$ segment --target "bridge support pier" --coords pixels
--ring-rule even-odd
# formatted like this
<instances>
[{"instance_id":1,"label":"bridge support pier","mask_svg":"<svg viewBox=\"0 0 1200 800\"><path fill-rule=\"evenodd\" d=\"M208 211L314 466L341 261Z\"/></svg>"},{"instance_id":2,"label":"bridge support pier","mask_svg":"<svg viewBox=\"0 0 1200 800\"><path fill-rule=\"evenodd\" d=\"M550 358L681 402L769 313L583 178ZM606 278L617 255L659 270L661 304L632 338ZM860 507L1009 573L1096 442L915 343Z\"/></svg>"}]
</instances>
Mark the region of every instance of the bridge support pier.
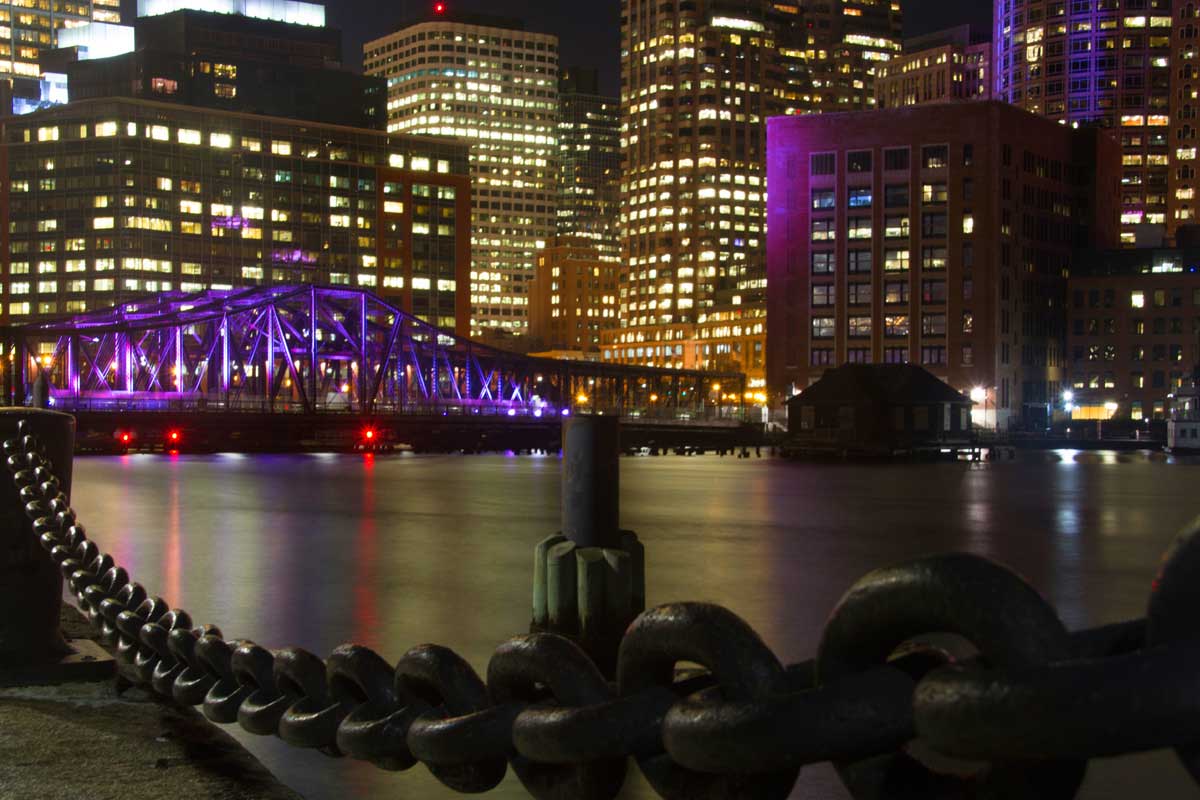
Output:
<instances>
[{"instance_id":1,"label":"bridge support pier","mask_svg":"<svg viewBox=\"0 0 1200 800\"><path fill-rule=\"evenodd\" d=\"M114 675L112 659L91 640L65 640L60 631L64 576L36 538L8 467L0 468L0 685L43 685L79 680L93 680ZM75 420L68 414L32 408L0 408L0 440L20 440L19 421L27 421L26 431L37 438L63 493L70 497Z\"/></svg>"},{"instance_id":2,"label":"bridge support pier","mask_svg":"<svg viewBox=\"0 0 1200 800\"><path fill-rule=\"evenodd\" d=\"M562 487L562 532L544 540L535 547L532 630L565 635L577 641L607 676L615 674L617 647L628 624L645 609L645 550L634 532L619 529L619 423L616 417L582 416L565 421L563 426Z\"/></svg>"}]
</instances>

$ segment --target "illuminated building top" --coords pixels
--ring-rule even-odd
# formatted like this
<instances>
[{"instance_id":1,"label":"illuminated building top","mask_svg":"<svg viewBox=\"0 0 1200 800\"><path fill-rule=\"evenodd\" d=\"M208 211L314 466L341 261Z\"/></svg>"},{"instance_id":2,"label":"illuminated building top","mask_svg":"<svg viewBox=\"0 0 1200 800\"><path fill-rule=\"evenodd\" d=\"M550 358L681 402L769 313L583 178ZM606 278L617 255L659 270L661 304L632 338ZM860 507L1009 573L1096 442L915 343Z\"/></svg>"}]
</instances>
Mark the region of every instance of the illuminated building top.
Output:
<instances>
[{"instance_id":1,"label":"illuminated building top","mask_svg":"<svg viewBox=\"0 0 1200 800\"><path fill-rule=\"evenodd\" d=\"M191 10L225 14L238 14L254 18L321 27L325 25L325 9L323 5L295 0L138 0L138 17L157 16L181 10Z\"/></svg>"}]
</instances>

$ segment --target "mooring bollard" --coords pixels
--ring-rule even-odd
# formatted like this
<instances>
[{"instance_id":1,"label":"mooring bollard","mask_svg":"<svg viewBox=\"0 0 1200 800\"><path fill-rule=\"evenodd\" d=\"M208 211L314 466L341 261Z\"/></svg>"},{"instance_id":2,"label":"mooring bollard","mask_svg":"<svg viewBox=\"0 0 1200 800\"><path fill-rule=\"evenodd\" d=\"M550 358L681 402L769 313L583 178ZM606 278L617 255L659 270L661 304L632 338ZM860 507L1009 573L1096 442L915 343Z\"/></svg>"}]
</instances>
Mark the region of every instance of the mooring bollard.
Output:
<instances>
[{"instance_id":1,"label":"mooring bollard","mask_svg":"<svg viewBox=\"0 0 1200 800\"><path fill-rule=\"evenodd\" d=\"M580 417L564 420L562 436L563 449L561 489L562 534L580 547L609 547L617 545L619 533L619 423L616 417Z\"/></svg>"},{"instance_id":2,"label":"mooring bollard","mask_svg":"<svg viewBox=\"0 0 1200 800\"><path fill-rule=\"evenodd\" d=\"M49 683L100 678L113 673L113 661L92 641L65 640L60 631L64 577L36 537L7 466L0 470L0 641L0 685ZM53 411L25 408L0 408L0 440L19 440L18 422L27 421L27 432L37 438L63 493L70 497L75 426L73 416Z\"/></svg>"},{"instance_id":3,"label":"mooring bollard","mask_svg":"<svg viewBox=\"0 0 1200 800\"><path fill-rule=\"evenodd\" d=\"M532 630L551 632L570 637L577 641L603 671L611 676L615 668L618 643L627 625L645 609L645 552L635 533L619 528L619 423L616 417L582 416L564 420L562 468L562 532L544 540L535 547Z\"/></svg>"},{"instance_id":4,"label":"mooring bollard","mask_svg":"<svg viewBox=\"0 0 1200 800\"><path fill-rule=\"evenodd\" d=\"M26 663L62 655L68 651L59 630L64 577L36 539L9 471L0 469L0 537L4 555L0 565L0 663ZM0 409L0 440L17 439L19 420L28 419L31 433L41 441L59 479L61 491L70 496L72 456L74 437L74 419L67 414L22 408Z\"/></svg>"}]
</instances>

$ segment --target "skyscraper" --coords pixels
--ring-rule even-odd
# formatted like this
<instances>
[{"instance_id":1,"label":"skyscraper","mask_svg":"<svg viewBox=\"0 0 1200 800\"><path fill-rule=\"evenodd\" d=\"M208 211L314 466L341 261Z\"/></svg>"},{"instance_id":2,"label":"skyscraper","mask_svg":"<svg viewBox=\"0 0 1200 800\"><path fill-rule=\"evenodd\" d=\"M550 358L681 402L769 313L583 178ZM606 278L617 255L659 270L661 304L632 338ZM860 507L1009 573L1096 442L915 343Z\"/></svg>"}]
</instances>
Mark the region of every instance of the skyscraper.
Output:
<instances>
[{"instance_id":1,"label":"skyscraper","mask_svg":"<svg viewBox=\"0 0 1200 800\"><path fill-rule=\"evenodd\" d=\"M473 201L471 313L473 336L499 332L518 335L527 333L529 292L538 253L552 241L556 229L558 136L558 45L556 36L526 31L521 21L455 13L439 2L425 15L364 46L364 72L388 80L388 132L452 136L470 143Z\"/></svg>"},{"instance_id":2,"label":"skyscraper","mask_svg":"<svg viewBox=\"0 0 1200 800\"><path fill-rule=\"evenodd\" d=\"M813 99L816 109L825 112L869 109L875 106L875 79L879 67L901 52L902 12L899 0L820 0L804 5L803 12L807 33L805 52L813 83Z\"/></svg>"},{"instance_id":3,"label":"skyscraper","mask_svg":"<svg viewBox=\"0 0 1200 800\"><path fill-rule=\"evenodd\" d=\"M1168 208L1167 223L1168 235L1173 238L1179 226L1197 224L1197 190L1200 186L1197 176L1198 110L1197 92L1200 88L1200 24L1195 3L1180 2L1175 4L1172 32L1170 114L1170 143L1172 163L1168 173Z\"/></svg>"},{"instance_id":4,"label":"skyscraper","mask_svg":"<svg viewBox=\"0 0 1200 800\"><path fill-rule=\"evenodd\" d=\"M1120 129L1123 167L1120 204L1121 242L1135 244L1142 233L1157 238L1166 225L1169 163L1171 16L1171 0L1142 0L1136 4L1050 0L1032 0L1019 4L1006 0L997 0L995 7L994 65L995 97L1051 119L1071 124L1096 124Z\"/></svg>"},{"instance_id":5,"label":"skyscraper","mask_svg":"<svg viewBox=\"0 0 1200 800\"><path fill-rule=\"evenodd\" d=\"M621 167L619 99L600 94L598 70L574 67L562 70L559 88L559 168L557 234L593 243L600 254L615 261L619 253L618 230L620 196L619 192Z\"/></svg>"},{"instance_id":6,"label":"skyscraper","mask_svg":"<svg viewBox=\"0 0 1200 800\"><path fill-rule=\"evenodd\" d=\"M83 0L55 3L52 12L49 0L36 3L27 1L0 3L0 79L7 87L0 94L7 101L15 97L17 102L4 110L4 114L36 108L40 99L47 97L45 86L46 55L59 46L58 36L62 31L84 26L91 22L117 23L121 21L120 0Z\"/></svg>"},{"instance_id":7,"label":"skyscraper","mask_svg":"<svg viewBox=\"0 0 1200 800\"><path fill-rule=\"evenodd\" d=\"M765 210L766 118L797 111L805 36L797 6L764 0L749 2L622 0L622 275L620 309L621 329L604 334L604 357L608 360L670 367L737 368L762 381L765 330Z\"/></svg>"}]
</instances>

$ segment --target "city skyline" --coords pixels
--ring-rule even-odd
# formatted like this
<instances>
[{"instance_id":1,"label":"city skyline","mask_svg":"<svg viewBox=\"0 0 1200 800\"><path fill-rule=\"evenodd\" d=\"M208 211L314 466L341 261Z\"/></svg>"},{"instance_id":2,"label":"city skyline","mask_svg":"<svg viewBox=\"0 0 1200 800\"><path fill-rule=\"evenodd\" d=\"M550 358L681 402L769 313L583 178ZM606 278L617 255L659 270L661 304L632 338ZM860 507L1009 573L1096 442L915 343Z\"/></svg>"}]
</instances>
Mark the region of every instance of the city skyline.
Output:
<instances>
[{"instance_id":1,"label":"city skyline","mask_svg":"<svg viewBox=\"0 0 1200 800\"><path fill-rule=\"evenodd\" d=\"M600 69L602 93L614 96L619 93L619 3L615 1L577 5L548 0L521 3L517 0L453 0L454 10L522 17L531 30L559 35L564 52L577 54L573 59L564 59L564 66L577 65ZM367 0L331 0L326 2L327 24L342 31L344 38L345 66L361 70L363 44L380 35L382 25L388 31L394 30L405 20L425 11L429 4L426 0L403 0L395 5L395 11L377 12L377 6ZM904 34L906 38L968 23L990 31L992 8L991 0L916 0L905 4ZM133 19L135 2L124 0L121 13L126 20ZM609 41L608 50L604 44L605 36Z\"/></svg>"}]
</instances>

